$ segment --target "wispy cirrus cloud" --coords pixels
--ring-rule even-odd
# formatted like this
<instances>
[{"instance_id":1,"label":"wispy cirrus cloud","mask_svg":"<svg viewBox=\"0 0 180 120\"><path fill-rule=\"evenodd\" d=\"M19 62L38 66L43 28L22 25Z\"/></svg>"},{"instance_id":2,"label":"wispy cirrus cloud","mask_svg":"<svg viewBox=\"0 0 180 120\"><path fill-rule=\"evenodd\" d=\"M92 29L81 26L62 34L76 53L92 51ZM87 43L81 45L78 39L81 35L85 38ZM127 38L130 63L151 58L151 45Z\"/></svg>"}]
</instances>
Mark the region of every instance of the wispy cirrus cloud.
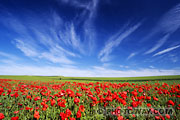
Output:
<instances>
[{"instance_id":1,"label":"wispy cirrus cloud","mask_svg":"<svg viewBox=\"0 0 180 120\"><path fill-rule=\"evenodd\" d=\"M88 2L87 1L73 0L74 1L70 0L57 0L57 2L68 4L75 7L86 8L87 10Z\"/></svg>"},{"instance_id":2,"label":"wispy cirrus cloud","mask_svg":"<svg viewBox=\"0 0 180 120\"><path fill-rule=\"evenodd\" d=\"M151 33L147 36L146 37L145 39L149 39L156 35L160 33L165 35L150 49L148 50L143 54L149 54L155 51L159 48L164 45L167 40L168 40L171 35L179 29L180 29L180 4L178 4L175 6L163 15L157 23L156 27L153 28Z\"/></svg>"},{"instance_id":3,"label":"wispy cirrus cloud","mask_svg":"<svg viewBox=\"0 0 180 120\"><path fill-rule=\"evenodd\" d=\"M24 40L16 40L15 45L16 43L17 48L21 50L26 56L40 59L44 59L54 63L61 63L70 64L74 63L74 62L68 59L65 55L65 53L72 56L74 56L76 55L68 51L66 51L62 48L59 46L54 46L53 48L49 48L49 51L41 51L34 47L30 44L26 42L25 44Z\"/></svg>"},{"instance_id":4,"label":"wispy cirrus cloud","mask_svg":"<svg viewBox=\"0 0 180 120\"><path fill-rule=\"evenodd\" d=\"M0 57L4 57L12 60L19 60L20 58L12 54L11 54L4 52L0 51Z\"/></svg>"},{"instance_id":5,"label":"wispy cirrus cloud","mask_svg":"<svg viewBox=\"0 0 180 120\"><path fill-rule=\"evenodd\" d=\"M127 61L128 60L135 56L136 55L138 54L136 53L132 52L134 53L132 53L127 57Z\"/></svg>"},{"instance_id":6,"label":"wispy cirrus cloud","mask_svg":"<svg viewBox=\"0 0 180 120\"><path fill-rule=\"evenodd\" d=\"M31 13L33 17L30 19L25 19L24 21L15 16L10 12L4 11L6 14L2 20L0 20L0 22L4 24L6 26L11 30L17 34L17 36L12 42L17 48L23 52L26 56L40 59L44 59L54 63L61 63L70 64L75 63L68 57L77 57L81 56L77 53L78 49L80 52L82 49L80 41L79 43L79 38L78 38L72 25L67 33L70 33L70 38L69 38L71 42L68 47L68 45L64 47L64 42L69 39L66 37L64 37L65 40L63 41L59 35L59 31L63 29L63 20L55 13L49 18L45 20L43 18L44 16L41 18L36 15L35 13ZM73 48L77 50L76 53L72 52ZM43 21L44 25L39 23ZM61 28L60 30L58 29Z\"/></svg>"},{"instance_id":7,"label":"wispy cirrus cloud","mask_svg":"<svg viewBox=\"0 0 180 120\"><path fill-rule=\"evenodd\" d=\"M169 37L169 34L166 35L157 42L157 44L155 44L152 48L145 52L145 54L149 54L155 51L159 48L166 42Z\"/></svg>"},{"instance_id":8,"label":"wispy cirrus cloud","mask_svg":"<svg viewBox=\"0 0 180 120\"><path fill-rule=\"evenodd\" d=\"M152 66L148 66L152 69L156 68L155 67L151 65Z\"/></svg>"},{"instance_id":9,"label":"wispy cirrus cloud","mask_svg":"<svg viewBox=\"0 0 180 120\"><path fill-rule=\"evenodd\" d=\"M63 55L54 55L53 53L49 52L44 52L40 54L41 55L37 57L39 58L43 58L54 63L62 63L69 64L73 64L74 62L66 57L62 54Z\"/></svg>"},{"instance_id":10,"label":"wispy cirrus cloud","mask_svg":"<svg viewBox=\"0 0 180 120\"><path fill-rule=\"evenodd\" d=\"M147 28L146 24L153 24L153 20L157 18L150 17L148 23L140 21L138 24L126 24L121 30L110 36L112 29L117 29L112 26L119 24L123 24L126 18L129 19L137 20L135 14L140 15L139 11L133 11L133 15L129 12L124 16L119 16L119 14L123 13L127 10L118 6L123 4L120 3L106 0L55 0L51 1L47 0L46 2L39 2L34 7L34 1L31 1L32 5L28 6L26 2L14 7L5 2L0 3L0 26L2 26L0 31L2 36L2 44L13 47L7 51L14 50L14 47L18 48L11 53L16 53L24 59L16 65L13 65L16 61L12 62L11 58L0 53L1 67L5 62L6 66L10 63L14 67L21 71L10 72L19 74L23 72L27 74L39 75L50 75L62 73L63 75L72 76L72 75L79 76L83 75L84 76L131 76L132 72L136 77L135 73L140 76L141 74L150 75L154 75L150 69L155 69L152 71L159 73L156 75L167 74L167 71L173 74L174 71L166 70L160 71L158 67L163 67L156 65L162 62L164 63L168 62L167 66L162 68L172 68L179 65L179 46L180 42L176 38L176 33L179 32L179 14L180 4L174 7L170 10L164 8L156 13L161 15L163 10L169 11L163 15L157 23L157 24L153 29L151 34L147 36L148 40L152 40L144 44L139 44L140 37L144 36ZM145 7L144 13L142 17L147 18L149 14ZM139 70L138 67L147 67L147 69ZM174 53L174 56L168 57L172 54L165 54L169 52ZM118 58L114 61L110 61L114 56ZM104 1L113 2L109 4L104 4ZM109 14L113 15L112 16L113 21L109 18ZM148 53L154 55L154 57L149 57ZM91 65L96 66L102 64L103 65L91 68ZM6 8L8 9L1 9L1 5ZM118 14L112 14L115 10ZM143 56L137 57L143 52ZM38 64L40 68L33 66ZM156 68L150 67L151 65L156 66ZM138 60L140 64L134 63ZM7 49L3 45L2 49ZM23 63L25 65L19 65L19 63ZM163 51L162 48L168 48ZM170 52L173 50L177 50L174 52ZM83 69L84 66L89 67ZM128 4L126 9L129 9ZM4 74L9 72L7 71L5 71ZM13 4L17 2L13 1ZM171 43L168 45L165 43ZM34 69L37 72L33 72Z\"/></svg>"},{"instance_id":11,"label":"wispy cirrus cloud","mask_svg":"<svg viewBox=\"0 0 180 120\"><path fill-rule=\"evenodd\" d=\"M68 46L71 46L75 49L80 51L80 53L84 54L85 52L85 50L83 48L83 43L81 41L80 37L77 33L76 31L73 23L68 23L70 24L65 25L64 29L59 30L59 35L60 39L64 42L62 43Z\"/></svg>"},{"instance_id":12,"label":"wispy cirrus cloud","mask_svg":"<svg viewBox=\"0 0 180 120\"><path fill-rule=\"evenodd\" d=\"M80 58L80 54L87 55L91 53L94 50L96 38L96 33L94 25L94 21L96 17L99 0L80 1L78 0L71 1L67 0L59 0L59 2L71 5L73 7L79 7L84 8L78 13L77 13L73 19L69 21L62 19L61 15L57 13L54 9L47 11L46 14L36 14L35 12L25 9L23 13L28 13L28 15L23 15L23 19L20 18L11 11L4 8L1 13L3 17L0 21L4 25L11 30L17 34L12 43L27 56L36 58L40 59L44 59L48 60L52 62L63 63L68 63L66 64L75 63L68 57L76 57ZM49 58L50 54L53 59ZM83 31L81 32L78 31Z\"/></svg>"},{"instance_id":13,"label":"wispy cirrus cloud","mask_svg":"<svg viewBox=\"0 0 180 120\"><path fill-rule=\"evenodd\" d=\"M17 64L16 62L23 60L18 56L14 55L14 54L1 51L0 52L0 64L12 65Z\"/></svg>"},{"instance_id":14,"label":"wispy cirrus cloud","mask_svg":"<svg viewBox=\"0 0 180 120\"><path fill-rule=\"evenodd\" d=\"M100 0L92 0L92 1L87 8L89 8L89 13L88 17L85 22L84 24L84 28L85 40L86 41L88 42L84 44L88 44L90 50L90 54L92 52L96 45L95 43L96 35L96 30L93 23L94 23L95 18L97 13L97 9L99 1Z\"/></svg>"},{"instance_id":15,"label":"wispy cirrus cloud","mask_svg":"<svg viewBox=\"0 0 180 120\"><path fill-rule=\"evenodd\" d=\"M151 33L146 37L147 39L150 38L158 33L169 34L170 34L170 35L176 31L180 28L180 4L178 4L164 14L157 23L157 25L153 28Z\"/></svg>"},{"instance_id":16,"label":"wispy cirrus cloud","mask_svg":"<svg viewBox=\"0 0 180 120\"><path fill-rule=\"evenodd\" d=\"M165 14L164 15L161 19L158 24L159 25L157 29L159 29L165 33L170 34L168 33L173 33L179 29L180 27L180 3L178 4L171 9Z\"/></svg>"},{"instance_id":17,"label":"wispy cirrus cloud","mask_svg":"<svg viewBox=\"0 0 180 120\"><path fill-rule=\"evenodd\" d=\"M83 10L79 13L76 16L73 20L73 26L71 23L70 27L70 31L66 32L62 37L68 37L70 32L71 34L71 40L73 40L72 43L78 43L76 42L83 44L80 48L79 46L78 49L81 48L87 49L85 50L89 52L86 52L86 54L91 54L93 51L96 45L96 29L94 25L94 21L96 17L99 0L90 0L84 1L76 0L70 1L72 0L57 0L60 4L65 3L67 5L68 5L79 8L83 8ZM79 36L78 38L77 32L73 31L76 29L81 29L83 33L83 34L80 40ZM85 55L85 52L81 49L81 53L84 53ZM63 31L60 33L62 34L65 32ZM83 45L86 45L86 47L83 47ZM77 44L75 44L73 45L77 46ZM80 45L79 43L78 45ZM82 27L79 27L80 26ZM75 38L77 39L74 39Z\"/></svg>"},{"instance_id":18,"label":"wispy cirrus cloud","mask_svg":"<svg viewBox=\"0 0 180 120\"><path fill-rule=\"evenodd\" d=\"M153 55L153 56L157 56L171 51L180 47L180 45L176 45L178 46L171 47L161 51Z\"/></svg>"},{"instance_id":19,"label":"wispy cirrus cloud","mask_svg":"<svg viewBox=\"0 0 180 120\"><path fill-rule=\"evenodd\" d=\"M121 65L118 67L123 68L129 69L128 68L130 67L126 65Z\"/></svg>"},{"instance_id":20,"label":"wispy cirrus cloud","mask_svg":"<svg viewBox=\"0 0 180 120\"><path fill-rule=\"evenodd\" d=\"M130 35L136 30L137 30L142 23L141 22L133 26L128 28L127 30L123 30L123 33L121 29L118 33L117 33L111 37L105 45L105 46L100 52L98 56L98 59L99 57L100 61L105 62L110 60L110 55L115 48L119 46L122 41Z\"/></svg>"},{"instance_id":21,"label":"wispy cirrus cloud","mask_svg":"<svg viewBox=\"0 0 180 120\"><path fill-rule=\"evenodd\" d=\"M16 39L15 38L15 42L14 42L17 48L21 50L25 55L29 57L33 57L38 56L38 53L34 46L33 47L32 42L28 42L28 39L26 43L24 40Z\"/></svg>"}]
</instances>

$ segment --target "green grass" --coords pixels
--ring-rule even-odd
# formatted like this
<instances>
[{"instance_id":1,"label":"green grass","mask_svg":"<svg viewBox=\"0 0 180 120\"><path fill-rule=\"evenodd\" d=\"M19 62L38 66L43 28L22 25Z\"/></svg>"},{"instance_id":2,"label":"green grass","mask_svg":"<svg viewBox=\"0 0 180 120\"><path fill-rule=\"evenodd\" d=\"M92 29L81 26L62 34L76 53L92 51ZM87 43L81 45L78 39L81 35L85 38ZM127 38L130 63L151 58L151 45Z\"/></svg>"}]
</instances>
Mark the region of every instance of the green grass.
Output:
<instances>
[{"instance_id":1,"label":"green grass","mask_svg":"<svg viewBox=\"0 0 180 120\"><path fill-rule=\"evenodd\" d=\"M180 79L180 75L174 75L170 76L154 76L140 77L63 77L64 80L70 79L73 80L161 80L164 79L162 80L169 79L174 79L172 80L176 79Z\"/></svg>"},{"instance_id":2,"label":"green grass","mask_svg":"<svg viewBox=\"0 0 180 120\"><path fill-rule=\"evenodd\" d=\"M16 76L4 75L0 75L0 79L7 79L24 80L28 80L37 81L35 80L44 81L53 81L51 80L66 82L64 81L77 82L118 82L125 82L136 83L140 83L148 81L150 83L154 83L158 81L162 83L163 82L165 82L169 84L177 83L180 84L180 75L170 76L156 76L140 77L71 77L55 76Z\"/></svg>"},{"instance_id":3,"label":"green grass","mask_svg":"<svg viewBox=\"0 0 180 120\"><path fill-rule=\"evenodd\" d=\"M35 80L46 81L50 81L59 79L61 76L15 76L11 75L13 76L9 75L0 75L0 79L8 79L21 80L30 80L34 81Z\"/></svg>"}]
</instances>

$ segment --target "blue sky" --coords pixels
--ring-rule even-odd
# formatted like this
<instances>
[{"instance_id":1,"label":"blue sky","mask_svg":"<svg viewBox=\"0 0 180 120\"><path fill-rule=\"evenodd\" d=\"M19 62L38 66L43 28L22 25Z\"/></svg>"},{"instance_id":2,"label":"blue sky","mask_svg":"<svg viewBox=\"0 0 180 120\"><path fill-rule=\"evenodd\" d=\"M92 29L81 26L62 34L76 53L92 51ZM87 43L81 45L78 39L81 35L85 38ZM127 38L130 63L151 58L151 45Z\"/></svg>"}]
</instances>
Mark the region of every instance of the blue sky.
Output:
<instances>
[{"instance_id":1,"label":"blue sky","mask_svg":"<svg viewBox=\"0 0 180 120\"><path fill-rule=\"evenodd\" d=\"M76 76L102 76L106 77L139 76L166 75L175 75L180 74L180 4L179 0L126 0L28 0L30 1L22 0L0 0L0 75L53 75Z\"/></svg>"}]
</instances>

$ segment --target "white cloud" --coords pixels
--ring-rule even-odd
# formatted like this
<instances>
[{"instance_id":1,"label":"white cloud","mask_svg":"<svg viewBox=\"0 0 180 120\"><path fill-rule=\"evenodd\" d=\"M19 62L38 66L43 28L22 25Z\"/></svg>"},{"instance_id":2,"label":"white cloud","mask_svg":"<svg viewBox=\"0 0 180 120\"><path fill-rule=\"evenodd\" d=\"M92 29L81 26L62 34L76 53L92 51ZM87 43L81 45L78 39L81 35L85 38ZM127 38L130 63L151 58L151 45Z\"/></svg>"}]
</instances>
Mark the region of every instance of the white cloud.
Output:
<instances>
[{"instance_id":1,"label":"white cloud","mask_svg":"<svg viewBox=\"0 0 180 120\"><path fill-rule=\"evenodd\" d=\"M178 62L179 59L176 57L172 58L171 57L171 61L175 63Z\"/></svg>"},{"instance_id":2,"label":"white cloud","mask_svg":"<svg viewBox=\"0 0 180 120\"><path fill-rule=\"evenodd\" d=\"M179 60L178 56L176 55L178 54L170 54L169 53L168 58L170 58L170 60L174 63L178 62Z\"/></svg>"},{"instance_id":3,"label":"white cloud","mask_svg":"<svg viewBox=\"0 0 180 120\"><path fill-rule=\"evenodd\" d=\"M145 54L149 54L155 51L159 48L166 42L169 37L169 34L166 35L157 42L157 44L156 44L150 49L146 52L145 53Z\"/></svg>"},{"instance_id":4,"label":"white cloud","mask_svg":"<svg viewBox=\"0 0 180 120\"><path fill-rule=\"evenodd\" d=\"M30 12L30 13L32 17L31 19L25 19L29 17L30 16L25 17L24 21L21 20L16 17L11 13L6 11L5 13L7 13L4 17L0 22L1 22L10 29L17 33L17 37L12 42L15 46L27 56L33 59L45 59L51 62L70 64L75 63L68 57L79 57L81 56L76 53L72 52L73 47L77 50L82 50L81 44L79 39L74 29L73 25L70 26L69 31L67 31L68 34L71 33L70 38L71 42L69 46L65 46L63 42L67 40L65 39L64 41L59 38L59 27L62 31L62 27L64 21L62 20L56 12L53 12L52 17L48 17L48 19L44 19L42 18L46 16L42 16L40 17L35 13ZM43 20L44 24L40 24ZM50 57L46 56L51 56L51 59Z\"/></svg>"},{"instance_id":5,"label":"white cloud","mask_svg":"<svg viewBox=\"0 0 180 120\"><path fill-rule=\"evenodd\" d=\"M171 34L178 30L180 27L180 4L179 4L175 6L163 15L159 21L157 22L157 26L154 28L153 29L151 33L149 34L147 38L149 38L158 33L163 32L165 34Z\"/></svg>"},{"instance_id":6,"label":"white cloud","mask_svg":"<svg viewBox=\"0 0 180 120\"><path fill-rule=\"evenodd\" d=\"M62 47L57 44L58 45L55 44L53 48L50 49L51 53L58 55L61 55L62 53L62 52L69 56L76 57L80 57L80 56L72 52L66 50Z\"/></svg>"},{"instance_id":7,"label":"white cloud","mask_svg":"<svg viewBox=\"0 0 180 120\"><path fill-rule=\"evenodd\" d=\"M111 57L109 56L116 47L119 46L122 41L123 40L133 33L134 31L138 29L141 24L141 22L137 24L132 27L131 27L127 30L122 33L121 32L122 30L111 37L105 45L105 46L100 52L98 56L100 59L100 61L105 62L110 60L109 58Z\"/></svg>"},{"instance_id":8,"label":"white cloud","mask_svg":"<svg viewBox=\"0 0 180 120\"><path fill-rule=\"evenodd\" d=\"M148 66L153 69L155 68L155 67L151 65L152 66Z\"/></svg>"},{"instance_id":9,"label":"white cloud","mask_svg":"<svg viewBox=\"0 0 180 120\"><path fill-rule=\"evenodd\" d=\"M14 65L15 64L14 60L6 59L0 59L0 63L3 64Z\"/></svg>"},{"instance_id":10,"label":"white cloud","mask_svg":"<svg viewBox=\"0 0 180 120\"><path fill-rule=\"evenodd\" d=\"M85 10L85 13L88 9L89 12L88 15L89 13L88 17L82 15L84 14L83 12L81 17L83 17L79 19L81 19L85 18L84 27L83 25L84 30L85 40L84 44L87 45L88 45L89 51L88 51L90 55L91 53L94 49L96 45L95 43L96 35L96 30L94 26L94 23L93 23L96 17L98 4L99 2L99 0L92 0L88 5L86 8L87 10Z\"/></svg>"},{"instance_id":11,"label":"white cloud","mask_svg":"<svg viewBox=\"0 0 180 120\"><path fill-rule=\"evenodd\" d=\"M180 29L180 4L179 4L175 6L163 15L157 23L157 24L152 30L150 34L143 39L146 40L151 38L159 33L165 34L165 36L161 39L149 50L144 53L147 54L151 53L155 51L159 48L164 45L168 38L175 32L179 29Z\"/></svg>"},{"instance_id":12,"label":"white cloud","mask_svg":"<svg viewBox=\"0 0 180 120\"><path fill-rule=\"evenodd\" d=\"M74 62L68 59L64 56L62 55L64 54L60 55L54 55L53 53L47 52L43 52L45 53L39 54L41 55L37 57L42 58L49 60L47 61L50 61L54 63L62 63L69 64L73 64Z\"/></svg>"},{"instance_id":13,"label":"white cloud","mask_svg":"<svg viewBox=\"0 0 180 120\"><path fill-rule=\"evenodd\" d=\"M85 53L84 49L83 44L81 41L80 37L77 33L76 31L73 23L72 23L65 25L65 28L58 31L60 32L58 33L60 37L61 41L63 41L65 45L70 46L76 50L77 50L81 51L79 52L83 54Z\"/></svg>"},{"instance_id":14,"label":"white cloud","mask_svg":"<svg viewBox=\"0 0 180 120\"><path fill-rule=\"evenodd\" d=\"M93 70L95 71L93 72L97 74L94 74L94 76L104 77L102 76L109 77L128 77L143 76L150 76L165 75L176 75L180 74L177 72L180 72L180 70L162 70L152 69L148 69L132 70L128 70L124 71L120 70L107 69L103 68L96 68Z\"/></svg>"},{"instance_id":15,"label":"white cloud","mask_svg":"<svg viewBox=\"0 0 180 120\"><path fill-rule=\"evenodd\" d=\"M126 68L126 69L130 67L125 65L121 65L118 67L122 68Z\"/></svg>"},{"instance_id":16,"label":"white cloud","mask_svg":"<svg viewBox=\"0 0 180 120\"><path fill-rule=\"evenodd\" d=\"M13 11L8 11L10 10L3 9L2 16L3 17L0 21L3 24L9 29L16 33L18 37L15 38L14 43L17 48L23 52L26 56L39 58L39 56L43 56L42 53L52 54L53 58L58 58L60 61L64 61L63 63L72 63L70 57L80 57L80 54L87 55L91 53L94 49L95 45L96 34L94 24L93 24L96 17L97 9L99 0L80 1L78 0L57 0L60 2L66 3L75 7L81 7L83 10L73 16L76 16L70 21L64 20L59 13L54 10L50 10L45 14L39 14L32 12L34 11L24 10L29 14L23 17L23 20L14 15ZM59 58L57 53L61 55L61 60ZM55 60L49 59L49 61L57 61L57 59ZM77 29L83 32L77 31ZM47 57L42 57L48 59Z\"/></svg>"},{"instance_id":17,"label":"white cloud","mask_svg":"<svg viewBox=\"0 0 180 120\"><path fill-rule=\"evenodd\" d=\"M74 1L70 0L56 0L60 3L64 3L75 7L82 8L86 8L87 10L89 2L85 1L73 0Z\"/></svg>"},{"instance_id":18,"label":"white cloud","mask_svg":"<svg viewBox=\"0 0 180 120\"><path fill-rule=\"evenodd\" d=\"M80 47L80 42L79 38L76 33L75 30L74 26L75 25L71 24L70 35L71 33L71 39L72 45L76 47L76 48Z\"/></svg>"},{"instance_id":19,"label":"white cloud","mask_svg":"<svg viewBox=\"0 0 180 120\"><path fill-rule=\"evenodd\" d=\"M0 65L0 74L3 75L42 75L46 76L53 75L74 76L81 77L127 77L144 76L148 76L167 75L179 75L180 71L180 70L167 70L149 69L132 70L128 70L124 71L120 70L107 69L103 67L94 66L93 68L89 69L79 69L75 67L71 67L67 66L61 67L43 66L44 67L36 66L17 65L3 65L5 66Z\"/></svg>"},{"instance_id":20,"label":"white cloud","mask_svg":"<svg viewBox=\"0 0 180 120\"><path fill-rule=\"evenodd\" d=\"M38 55L38 54L34 46L33 45L29 45L31 44L27 41L25 44L25 41L18 39L14 40L17 41L15 43L16 47L22 51L26 56L33 57Z\"/></svg>"},{"instance_id":21,"label":"white cloud","mask_svg":"<svg viewBox=\"0 0 180 120\"><path fill-rule=\"evenodd\" d=\"M161 51L153 55L154 56L160 55L171 51L180 47L180 45L176 45L178 46L171 47Z\"/></svg>"},{"instance_id":22,"label":"white cloud","mask_svg":"<svg viewBox=\"0 0 180 120\"><path fill-rule=\"evenodd\" d=\"M164 15L161 19L159 23L158 22L159 28L160 29L164 32L167 33L172 33L179 29L180 27L180 4L177 5L171 9L165 14Z\"/></svg>"},{"instance_id":23,"label":"white cloud","mask_svg":"<svg viewBox=\"0 0 180 120\"><path fill-rule=\"evenodd\" d=\"M0 64L4 64L11 65L17 64L15 63L23 60L18 56L15 55L11 53L12 54L0 51Z\"/></svg>"},{"instance_id":24,"label":"white cloud","mask_svg":"<svg viewBox=\"0 0 180 120\"><path fill-rule=\"evenodd\" d=\"M102 66L105 67L109 67L113 65L112 63L103 63Z\"/></svg>"},{"instance_id":25,"label":"white cloud","mask_svg":"<svg viewBox=\"0 0 180 120\"><path fill-rule=\"evenodd\" d=\"M60 35L60 36L63 40L67 40L65 42L66 44L73 43L74 47L77 49L79 49L82 54L90 55L93 51L96 45L96 30L94 25L94 21L96 17L99 0L89 0L85 1L77 0L57 0L60 4L64 3L67 5L69 5L75 7L82 8L82 11L75 16L77 17L74 18L72 23L67 24L65 28L67 30L59 31ZM79 38L77 33L75 30L76 28L81 29L83 33L81 36L81 39ZM85 49L85 50L82 50L82 48ZM70 36L68 35L71 34ZM82 27L79 27L80 26ZM67 39L64 39L65 38ZM87 47L84 47L85 46ZM86 51L86 54L85 52Z\"/></svg>"},{"instance_id":26,"label":"white cloud","mask_svg":"<svg viewBox=\"0 0 180 120\"><path fill-rule=\"evenodd\" d=\"M4 52L0 51L0 56L7 58L11 60L19 60L20 58L12 54L11 54Z\"/></svg>"},{"instance_id":27,"label":"white cloud","mask_svg":"<svg viewBox=\"0 0 180 120\"><path fill-rule=\"evenodd\" d=\"M136 55L138 54L136 53L132 53L127 57L127 61L128 60L135 56Z\"/></svg>"},{"instance_id":28,"label":"white cloud","mask_svg":"<svg viewBox=\"0 0 180 120\"><path fill-rule=\"evenodd\" d=\"M71 56L76 56L76 55L72 53L65 50L59 46L54 46L52 49L50 46L49 51L45 52L35 48L36 47L32 45L30 41L30 43L26 43L22 40L16 40L16 43L15 43L18 49L19 49L27 56L33 58L44 59L54 63L58 63L73 64L74 62L70 60L66 57L64 53L65 53Z\"/></svg>"}]
</instances>

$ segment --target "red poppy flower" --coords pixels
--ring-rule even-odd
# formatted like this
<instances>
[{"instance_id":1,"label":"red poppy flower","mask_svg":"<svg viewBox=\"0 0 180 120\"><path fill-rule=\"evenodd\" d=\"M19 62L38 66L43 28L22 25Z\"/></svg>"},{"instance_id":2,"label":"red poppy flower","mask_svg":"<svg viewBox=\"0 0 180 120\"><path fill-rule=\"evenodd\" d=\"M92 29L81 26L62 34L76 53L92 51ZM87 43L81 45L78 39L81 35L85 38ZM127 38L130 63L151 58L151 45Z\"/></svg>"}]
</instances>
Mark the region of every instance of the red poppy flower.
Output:
<instances>
[{"instance_id":1,"label":"red poppy flower","mask_svg":"<svg viewBox=\"0 0 180 120\"><path fill-rule=\"evenodd\" d=\"M0 93L4 92L4 89L2 88L0 88Z\"/></svg>"},{"instance_id":2,"label":"red poppy flower","mask_svg":"<svg viewBox=\"0 0 180 120\"><path fill-rule=\"evenodd\" d=\"M80 102L80 99L79 98L75 98L74 101L75 105L76 104Z\"/></svg>"},{"instance_id":3,"label":"red poppy flower","mask_svg":"<svg viewBox=\"0 0 180 120\"><path fill-rule=\"evenodd\" d=\"M151 104L149 103L147 103L147 107L151 107Z\"/></svg>"},{"instance_id":4,"label":"red poppy flower","mask_svg":"<svg viewBox=\"0 0 180 120\"><path fill-rule=\"evenodd\" d=\"M81 97L83 95L80 93L76 93L76 96Z\"/></svg>"},{"instance_id":5,"label":"red poppy flower","mask_svg":"<svg viewBox=\"0 0 180 120\"><path fill-rule=\"evenodd\" d=\"M133 110L133 109L130 105L128 108L129 110Z\"/></svg>"},{"instance_id":6,"label":"red poppy flower","mask_svg":"<svg viewBox=\"0 0 180 120\"><path fill-rule=\"evenodd\" d=\"M81 118L81 112L79 110L76 115L77 118Z\"/></svg>"},{"instance_id":7,"label":"red poppy flower","mask_svg":"<svg viewBox=\"0 0 180 120\"><path fill-rule=\"evenodd\" d=\"M150 96L146 96L146 100L151 100L151 97Z\"/></svg>"},{"instance_id":8,"label":"red poppy flower","mask_svg":"<svg viewBox=\"0 0 180 120\"><path fill-rule=\"evenodd\" d=\"M176 104L171 100L170 100L166 103L169 105L175 106L174 105Z\"/></svg>"},{"instance_id":9,"label":"red poppy flower","mask_svg":"<svg viewBox=\"0 0 180 120\"><path fill-rule=\"evenodd\" d=\"M66 113L67 117L71 116L71 111L68 109L67 108Z\"/></svg>"},{"instance_id":10,"label":"red poppy flower","mask_svg":"<svg viewBox=\"0 0 180 120\"><path fill-rule=\"evenodd\" d=\"M123 117L124 116L118 116L118 120L124 120Z\"/></svg>"},{"instance_id":11,"label":"red poppy flower","mask_svg":"<svg viewBox=\"0 0 180 120\"><path fill-rule=\"evenodd\" d=\"M16 117L12 117L11 120L18 120L19 118L17 115Z\"/></svg>"},{"instance_id":12,"label":"red poppy flower","mask_svg":"<svg viewBox=\"0 0 180 120\"><path fill-rule=\"evenodd\" d=\"M153 96L153 100L158 101L158 98L154 97Z\"/></svg>"},{"instance_id":13,"label":"red poppy flower","mask_svg":"<svg viewBox=\"0 0 180 120\"><path fill-rule=\"evenodd\" d=\"M71 120L76 120L76 119L72 117L72 118L69 119Z\"/></svg>"},{"instance_id":14,"label":"red poppy flower","mask_svg":"<svg viewBox=\"0 0 180 120\"><path fill-rule=\"evenodd\" d=\"M19 95L17 92L16 92L14 95L16 99Z\"/></svg>"},{"instance_id":15,"label":"red poppy flower","mask_svg":"<svg viewBox=\"0 0 180 120\"><path fill-rule=\"evenodd\" d=\"M18 111L14 111L14 114L18 114L20 112Z\"/></svg>"},{"instance_id":16,"label":"red poppy flower","mask_svg":"<svg viewBox=\"0 0 180 120\"><path fill-rule=\"evenodd\" d=\"M58 102L58 106L62 107L66 107L65 102Z\"/></svg>"},{"instance_id":17,"label":"red poppy flower","mask_svg":"<svg viewBox=\"0 0 180 120\"><path fill-rule=\"evenodd\" d=\"M92 97L90 98L94 101L97 101L97 98L96 97Z\"/></svg>"},{"instance_id":18,"label":"red poppy flower","mask_svg":"<svg viewBox=\"0 0 180 120\"><path fill-rule=\"evenodd\" d=\"M60 115L61 116L61 120L66 120L67 119L67 115L65 113L61 112Z\"/></svg>"},{"instance_id":19,"label":"red poppy flower","mask_svg":"<svg viewBox=\"0 0 180 120\"><path fill-rule=\"evenodd\" d=\"M3 113L0 113L0 120L4 119L5 117Z\"/></svg>"},{"instance_id":20,"label":"red poppy flower","mask_svg":"<svg viewBox=\"0 0 180 120\"><path fill-rule=\"evenodd\" d=\"M143 93L143 89L141 88L137 90L141 93L142 91Z\"/></svg>"},{"instance_id":21,"label":"red poppy flower","mask_svg":"<svg viewBox=\"0 0 180 120\"><path fill-rule=\"evenodd\" d=\"M10 95L11 91L11 89L9 89L7 94Z\"/></svg>"},{"instance_id":22,"label":"red poppy flower","mask_svg":"<svg viewBox=\"0 0 180 120\"><path fill-rule=\"evenodd\" d=\"M139 94L135 91L133 91L130 93L134 96L137 96Z\"/></svg>"},{"instance_id":23,"label":"red poppy flower","mask_svg":"<svg viewBox=\"0 0 180 120\"><path fill-rule=\"evenodd\" d=\"M79 110L82 112L84 112L85 108L83 105L80 105Z\"/></svg>"},{"instance_id":24,"label":"red poppy flower","mask_svg":"<svg viewBox=\"0 0 180 120\"><path fill-rule=\"evenodd\" d=\"M28 99L32 99L30 95L25 97Z\"/></svg>"},{"instance_id":25,"label":"red poppy flower","mask_svg":"<svg viewBox=\"0 0 180 120\"><path fill-rule=\"evenodd\" d=\"M137 107L138 106L138 102L137 101L133 101L132 104L133 107Z\"/></svg>"},{"instance_id":26,"label":"red poppy flower","mask_svg":"<svg viewBox=\"0 0 180 120\"><path fill-rule=\"evenodd\" d=\"M29 107L25 107L26 110L29 110L31 108Z\"/></svg>"},{"instance_id":27,"label":"red poppy flower","mask_svg":"<svg viewBox=\"0 0 180 120\"><path fill-rule=\"evenodd\" d=\"M38 111L35 111L34 116L34 118L39 119L40 116Z\"/></svg>"},{"instance_id":28,"label":"red poppy flower","mask_svg":"<svg viewBox=\"0 0 180 120\"><path fill-rule=\"evenodd\" d=\"M53 106L56 102L54 99L51 99L51 106Z\"/></svg>"},{"instance_id":29,"label":"red poppy flower","mask_svg":"<svg viewBox=\"0 0 180 120\"><path fill-rule=\"evenodd\" d=\"M170 115L168 114L165 115L167 119L170 119Z\"/></svg>"},{"instance_id":30,"label":"red poppy flower","mask_svg":"<svg viewBox=\"0 0 180 120\"><path fill-rule=\"evenodd\" d=\"M155 119L158 120L161 118L159 116L155 116Z\"/></svg>"},{"instance_id":31,"label":"red poppy flower","mask_svg":"<svg viewBox=\"0 0 180 120\"><path fill-rule=\"evenodd\" d=\"M41 99L38 95L35 99L34 97L34 101L40 100Z\"/></svg>"}]
</instances>

